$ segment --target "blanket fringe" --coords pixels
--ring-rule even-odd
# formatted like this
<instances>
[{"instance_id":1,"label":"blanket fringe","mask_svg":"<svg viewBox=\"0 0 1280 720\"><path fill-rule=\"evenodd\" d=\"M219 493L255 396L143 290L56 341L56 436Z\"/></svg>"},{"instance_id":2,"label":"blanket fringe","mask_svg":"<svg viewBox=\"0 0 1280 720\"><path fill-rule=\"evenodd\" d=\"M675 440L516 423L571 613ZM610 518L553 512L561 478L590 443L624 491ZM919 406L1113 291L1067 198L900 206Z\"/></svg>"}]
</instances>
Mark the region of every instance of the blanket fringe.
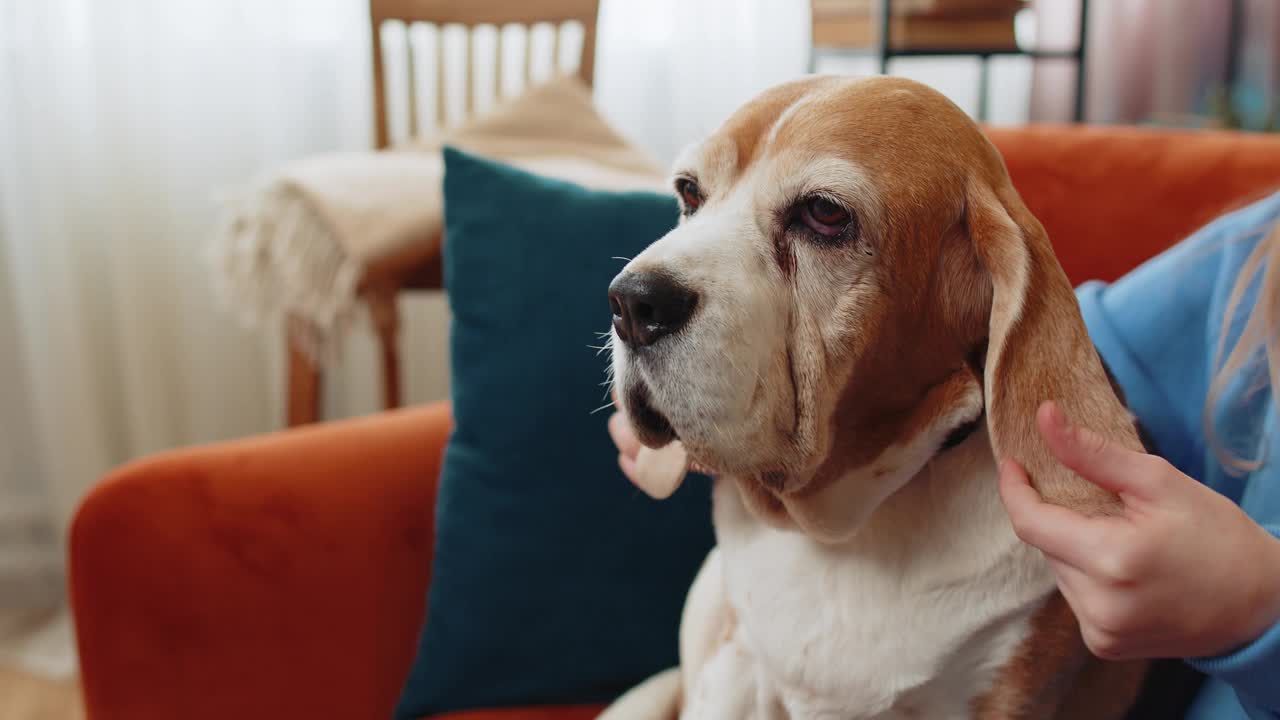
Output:
<instances>
[{"instance_id":1,"label":"blanket fringe","mask_svg":"<svg viewBox=\"0 0 1280 720\"><path fill-rule=\"evenodd\" d=\"M343 332L351 325L358 307L357 286L364 269L361 263L345 252L328 220L293 182L275 180L253 189L228 204L209 252L215 287L222 301L247 326L258 327L283 319L296 344L317 364L329 364L338 360Z\"/></svg>"}]
</instances>

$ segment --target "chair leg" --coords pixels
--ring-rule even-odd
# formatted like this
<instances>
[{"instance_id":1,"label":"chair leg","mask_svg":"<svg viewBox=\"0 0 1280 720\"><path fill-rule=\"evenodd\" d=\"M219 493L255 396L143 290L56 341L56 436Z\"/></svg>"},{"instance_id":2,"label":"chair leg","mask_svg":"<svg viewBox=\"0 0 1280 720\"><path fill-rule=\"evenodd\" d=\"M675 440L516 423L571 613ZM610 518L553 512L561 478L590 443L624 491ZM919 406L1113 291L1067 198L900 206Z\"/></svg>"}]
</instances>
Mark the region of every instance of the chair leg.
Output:
<instances>
[{"instance_id":1,"label":"chair leg","mask_svg":"<svg viewBox=\"0 0 1280 720\"><path fill-rule=\"evenodd\" d=\"M400 322L398 308L398 288L391 285L370 290L367 294L371 315L378 335L382 360L384 408L390 410L401 406L400 365L398 351L398 332Z\"/></svg>"},{"instance_id":2,"label":"chair leg","mask_svg":"<svg viewBox=\"0 0 1280 720\"><path fill-rule=\"evenodd\" d=\"M288 384L287 425L291 427L317 422L321 419L322 370L297 344L291 332L287 336L288 358Z\"/></svg>"}]
</instances>

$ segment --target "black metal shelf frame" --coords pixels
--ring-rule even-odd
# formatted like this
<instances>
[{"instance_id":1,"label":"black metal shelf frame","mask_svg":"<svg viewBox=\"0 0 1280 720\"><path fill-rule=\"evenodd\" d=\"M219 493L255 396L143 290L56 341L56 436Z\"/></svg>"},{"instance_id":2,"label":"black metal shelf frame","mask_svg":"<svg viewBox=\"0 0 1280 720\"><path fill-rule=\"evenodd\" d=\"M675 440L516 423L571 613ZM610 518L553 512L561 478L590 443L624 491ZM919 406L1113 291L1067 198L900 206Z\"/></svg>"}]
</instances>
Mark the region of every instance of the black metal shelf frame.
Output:
<instances>
[{"instance_id":1,"label":"black metal shelf frame","mask_svg":"<svg viewBox=\"0 0 1280 720\"><path fill-rule=\"evenodd\" d=\"M1073 50L1028 50L1017 48L972 48L964 47L946 48L892 48L890 41L890 22L893 0L880 0L879 42L876 48L850 49L822 48L824 54L848 57L852 56L877 58L879 74L888 74L890 59L901 57L975 57L979 59L979 96L978 121L987 121L989 112L990 62L991 57L1028 57L1034 60L1046 59L1074 60L1076 64L1076 82L1073 115L1075 122L1083 122L1085 116L1087 35L1089 0L1080 0L1079 28L1076 46Z\"/></svg>"}]
</instances>

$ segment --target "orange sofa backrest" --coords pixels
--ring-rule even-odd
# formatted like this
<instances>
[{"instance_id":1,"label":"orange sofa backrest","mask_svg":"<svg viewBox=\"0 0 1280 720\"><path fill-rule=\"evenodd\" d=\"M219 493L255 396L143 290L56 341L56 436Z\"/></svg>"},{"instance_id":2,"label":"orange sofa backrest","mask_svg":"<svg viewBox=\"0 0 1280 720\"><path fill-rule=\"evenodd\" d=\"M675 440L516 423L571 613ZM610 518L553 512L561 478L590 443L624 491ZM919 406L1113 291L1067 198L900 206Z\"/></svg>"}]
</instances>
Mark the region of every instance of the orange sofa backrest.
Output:
<instances>
[{"instance_id":1,"label":"orange sofa backrest","mask_svg":"<svg viewBox=\"0 0 1280 720\"><path fill-rule=\"evenodd\" d=\"M1280 136L1216 131L1178 131L1120 127L1043 125L1014 128L986 127L987 134L1003 154L1013 180L1024 201L1044 225L1067 274L1075 285L1090 279L1112 280L1182 239L1219 214L1280 189Z\"/></svg>"}]
</instances>

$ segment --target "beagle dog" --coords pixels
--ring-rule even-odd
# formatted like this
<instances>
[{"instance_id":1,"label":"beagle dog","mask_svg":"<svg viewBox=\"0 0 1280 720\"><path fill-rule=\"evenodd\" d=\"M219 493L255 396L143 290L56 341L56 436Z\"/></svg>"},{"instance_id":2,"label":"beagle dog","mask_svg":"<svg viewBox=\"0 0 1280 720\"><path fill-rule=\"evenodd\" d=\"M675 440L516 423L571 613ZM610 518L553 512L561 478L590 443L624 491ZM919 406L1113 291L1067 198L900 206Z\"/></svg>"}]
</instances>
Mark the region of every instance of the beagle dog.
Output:
<instances>
[{"instance_id":1,"label":"beagle dog","mask_svg":"<svg viewBox=\"0 0 1280 720\"><path fill-rule=\"evenodd\" d=\"M1119 499L1060 467L1042 444L1032 422L1039 402L1055 398L1069 418L1127 447L1142 449L1132 418L1111 387L1045 232L1017 195L998 152L964 113L940 94L908 79L814 76L770 89L739 110L710 138L682 154L673 173L682 213L678 226L629 262L611 285L613 376L621 406L647 448L682 447L692 461L714 475L713 518L718 542L690 590L680 632L681 666L638 687L606 712L605 718L762 719L817 718L837 720L1121 718L1135 698L1145 670L1144 663L1103 663L1089 653L1043 555L1017 538L997 494L996 458L1018 459L1046 500L1090 514L1115 512Z\"/></svg>"}]
</instances>

